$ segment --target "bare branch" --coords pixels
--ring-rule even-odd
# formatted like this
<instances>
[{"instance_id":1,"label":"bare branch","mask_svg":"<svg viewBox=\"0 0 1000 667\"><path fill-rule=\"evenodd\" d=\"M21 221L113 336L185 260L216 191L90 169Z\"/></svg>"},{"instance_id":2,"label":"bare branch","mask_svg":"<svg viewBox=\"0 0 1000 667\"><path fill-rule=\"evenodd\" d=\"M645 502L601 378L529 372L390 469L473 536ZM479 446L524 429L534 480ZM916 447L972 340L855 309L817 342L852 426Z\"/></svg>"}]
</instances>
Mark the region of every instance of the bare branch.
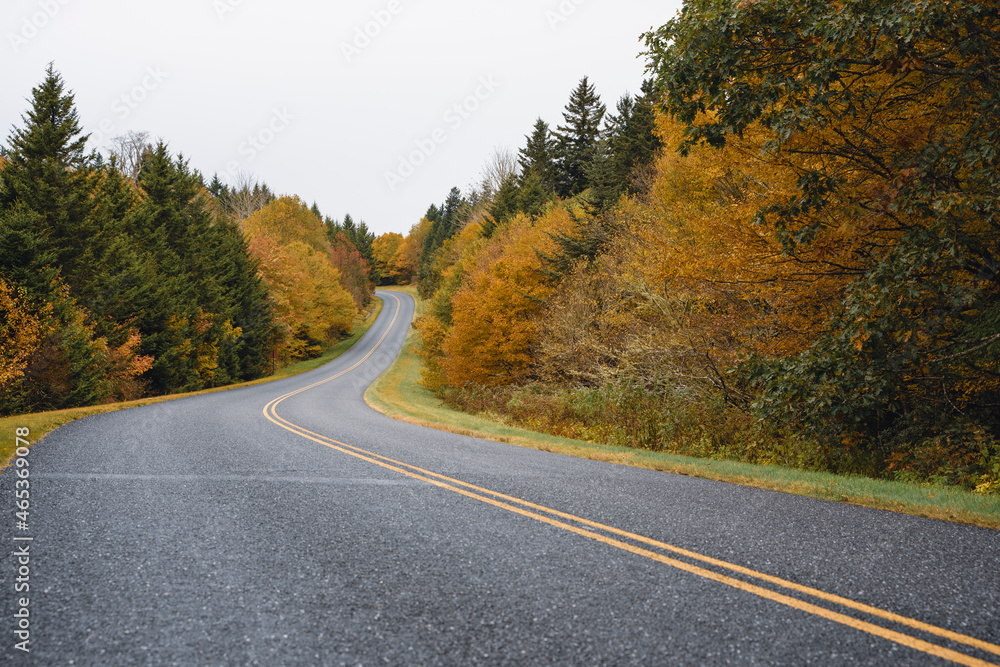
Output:
<instances>
[{"instance_id":1,"label":"bare branch","mask_svg":"<svg viewBox=\"0 0 1000 667\"><path fill-rule=\"evenodd\" d=\"M491 156L482 169L482 188L486 198L490 198L498 192L504 181L518 174L519 168L517 156L515 152L508 148L495 148Z\"/></svg>"},{"instance_id":2,"label":"bare branch","mask_svg":"<svg viewBox=\"0 0 1000 667\"><path fill-rule=\"evenodd\" d=\"M118 167L119 171L135 185L137 185L145 156L152 150L152 145L149 140L149 133L131 131L124 135L113 137L110 152Z\"/></svg>"}]
</instances>

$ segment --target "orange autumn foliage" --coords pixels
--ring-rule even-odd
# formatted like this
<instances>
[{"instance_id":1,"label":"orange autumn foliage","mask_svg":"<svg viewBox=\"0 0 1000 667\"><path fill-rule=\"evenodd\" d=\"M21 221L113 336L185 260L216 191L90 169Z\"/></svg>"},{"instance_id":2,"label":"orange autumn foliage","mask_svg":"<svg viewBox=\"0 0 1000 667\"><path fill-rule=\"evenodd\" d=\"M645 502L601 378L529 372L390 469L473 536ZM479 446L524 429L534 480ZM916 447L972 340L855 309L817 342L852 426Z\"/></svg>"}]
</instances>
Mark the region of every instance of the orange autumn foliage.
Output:
<instances>
[{"instance_id":1,"label":"orange autumn foliage","mask_svg":"<svg viewBox=\"0 0 1000 667\"><path fill-rule=\"evenodd\" d=\"M442 365L447 382L456 387L469 382L488 385L522 382L530 373L533 359L532 353L539 334L538 320L545 301L555 288L541 274L542 263L538 253L552 252L554 244L549 234L570 232L574 222L567 210L558 207L535 221L519 214L478 248L468 259L468 276L452 300L452 325L440 345L445 356Z\"/></svg>"},{"instance_id":2,"label":"orange autumn foliage","mask_svg":"<svg viewBox=\"0 0 1000 667\"><path fill-rule=\"evenodd\" d=\"M377 237L372 243L372 248L376 270L385 284L405 284L409 282L411 277L402 267L393 261L405 239L402 234L390 232Z\"/></svg>"},{"instance_id":3,"label":"orange autumn foliage","mask_svg":"<svg viewBox=\"0 0 1000 667\"><path fill-rule=\"evenodd\" d=\"M788 164L761 156L766 134L757 130L747 131L742 139L729 141L724 149L696 146L683 158L671 149L680 143L683 128L662 115L657 120L659 134L669 148L657 160L650 190L642 199L623 199L615 213L624 232L617 236L609 252L614 259L619 289L633 294L637 317L656 320L661 331L655 343L691 360L700 359L702 370L716 377L750 353L780 358L803 350L820 334L848 279L852 248L844 241L851 233L851 222L843 221L826 227L808 248L800 248L796 257L787 254L771 230L755 223L755 215L768 202L788 196L795 187L795 174Z\"/></svg>"},{"instance_id":4,"label":"orange autumn foliage","mask_svg":"<svg viewBox=\"0 0 1000 667\"><path fill-rule=\"evenodd\" d=\"M133 329L125 329L125 339L118 345L110 344L106 337L97 336L90 313L72 300L66 285L56 282L49 302L31 304L23 289L15 289L0 278L0 416L18 411L25 405L43 405L53 408L61 407L60 400L76 392L87 397L89 403L104 403L139 398L144 388L140 376L152 367L153 357L140 354L141 335Z\"/></svg>"},{"instance_id":5,"label":"orange autumn foliage","mask_svg":"<svg viewBox=\"0 0 1000 667\"><path fill-rule=\"evenodd\" d=\"M21 379L32 356L40 346L47 331L45 322L51 314L51 304L47 304L41 313L35 311L29 306L23 290L17 291L0 278L0 312L2 319L0 326L0 388L6 387Z\"/></svg>"},{"instance_id":6,"label":"orange autumn foliage","mask_svg":"<svg viewBox=\"0 0 1000 667\"><path fill-rule=\"evenodd\" d=\"M276 320L282 325L284 336L279 352L288 359L308 356L305 350L309 339L324 342L346 335L357 311L354 301L341 284L340 273L334 265L330 248L320 222L298 198L282 197L243 221L250 251L257 260L260 273L268 287L274 307Z\"/></svg>"},{"instance_id":7,"label":"orange autumn foliage","mask_svg":"<svg viewBox=\"0 0 1000 667\"><path fill-rule=\"evenodd\" d=\"M432 225L431 221L424 217L420 222L412 226L409 233L399 245L389 263L389 269L390 275L398 276L399 284L409 284L415 280L419 272L419 260L421 252Z\"/></svg>"}]
</instances>

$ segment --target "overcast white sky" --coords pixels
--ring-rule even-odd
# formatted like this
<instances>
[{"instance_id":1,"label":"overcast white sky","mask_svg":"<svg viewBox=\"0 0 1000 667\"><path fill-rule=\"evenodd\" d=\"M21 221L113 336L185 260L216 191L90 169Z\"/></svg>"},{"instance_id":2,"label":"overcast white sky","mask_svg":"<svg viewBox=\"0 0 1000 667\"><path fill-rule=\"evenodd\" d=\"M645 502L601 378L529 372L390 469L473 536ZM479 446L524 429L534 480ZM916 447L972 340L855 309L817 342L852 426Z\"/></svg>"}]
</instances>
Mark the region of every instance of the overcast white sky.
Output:
<instances>
[{"instance_id":1,"label":"overcast white sky","mask_svg":"<svg viewBox=\"0 0 1000 667\"><path fill-rule=\"evenodd\" d=\"M92 134L90 148L105 149L113 136L140 130L167 141L174 154L181 153L209 180L215 172L231 184L239 171L267 182L278 194L295 194L330 217L363 219L376 234L393 231L405 234L432 203L442 203L452 185L468 190L495 148L519 149L537 117L557 126L572 89L587 75L610 110L625 92L637 93L645 75L640 34L673 18L681 0L506 0L371 0L331 3L285 0L4 0L0 13L0 136L6 146L11 126L21 126L32 88L43 79L46 64L52 60L73 92L85 131Z\"/></svg>"}]
</instances>

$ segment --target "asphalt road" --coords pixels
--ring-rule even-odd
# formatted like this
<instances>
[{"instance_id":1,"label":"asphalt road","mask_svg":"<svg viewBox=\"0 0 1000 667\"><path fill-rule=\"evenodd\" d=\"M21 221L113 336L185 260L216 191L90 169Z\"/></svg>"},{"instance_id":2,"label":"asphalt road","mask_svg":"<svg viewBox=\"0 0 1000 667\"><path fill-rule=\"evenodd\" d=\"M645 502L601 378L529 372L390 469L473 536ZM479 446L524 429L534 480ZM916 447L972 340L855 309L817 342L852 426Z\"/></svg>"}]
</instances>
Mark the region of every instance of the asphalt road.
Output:
<instances>
[{"instance_id":1,"label":"asphalt road","mask_svg":"<svg viewBox=\"0 0 1000 667\"><path fill-rule=\"evenodd\" d=\"M1000 663L1000 532L524 449L396 423L365 406L362 391L394 358L409 326L414 306L407 296L381 293L386 305L378 322L353 350L321 369L288 380L97 416L69 424L38 443L26 456L30 514L17 518L14 467L0 478L0 587L0 663L28 665L377 665L553 664L584 665L846 664L895 665Z\"/></svg>"}]
</instances>

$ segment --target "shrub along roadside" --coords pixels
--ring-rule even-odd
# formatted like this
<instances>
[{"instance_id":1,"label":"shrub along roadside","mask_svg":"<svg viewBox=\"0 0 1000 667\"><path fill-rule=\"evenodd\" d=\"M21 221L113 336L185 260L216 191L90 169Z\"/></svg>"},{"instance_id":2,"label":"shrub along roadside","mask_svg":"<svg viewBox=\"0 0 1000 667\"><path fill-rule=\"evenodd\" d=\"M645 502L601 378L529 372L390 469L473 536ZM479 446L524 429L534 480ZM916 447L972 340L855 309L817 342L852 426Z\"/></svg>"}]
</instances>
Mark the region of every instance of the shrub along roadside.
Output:
<instances>
[{"instance_id":1,"label":"shrub along roadside","mask_svg":"<svg viewBox=\"0 0 1000 667\"><path fill-rule=\"evenodd\" d=\"M991 528L1000 529L1000 497L978 495L956 487L874 479L800 470L781 465L773 456L770 465L701 458L590 442L536 432L510 425L487 413L473 415L450 408L420 383L422 361L415 351L415 332L411 330L401 353L391 368L370 387L364 396L369 405L390 417L419 425L556 453L698 477L742 485ZM421 315L424 305L412 288L392 288L417 298L417 315Z\"/></svg>"},{"instance_id":2,"label":"shrub along roadside","mask_svg":"<svg viewBox=\"0 0 1000 667\"><path fill-rule=\"evenodd\" d=\"M719 394L681 393L667 387L620 380L599 386L568 389L539 383L490 387L470 384L460 388L443 388L438 392L448 406L467 413L495 415L503 421L535 431L628 448L747 463L782 465L806 471L861 474L850 466L843 466L840 450L814 438L804 437L795 428L775 426L771 421L755 419L751 414L726 403ZM914 460L907 468L892 466L884 476L864 475L869 477L957 487L985 495L1000 495L1000 445L982 429L969 429L967 433L947 430L944 435L916 446ZM955 455L949 437L978 443L962 457Z\"/></svg>"},{"instance_id":3,"label":"shrub along roadside","mask_svg":"<svg viewBox=\"0 0 1000 667\"><path fill-rule=\"evenodd\" d=\"M360 340L376 320L382 308L382 302L377 300L367 318L355 324L349 337L328 347L321 356L291 364L280 369L272 375L256 380L194 392L168 395L117 403L6 417L0 419L0 468L6 468L12 459L16 448L14 434L16 428L26 428L30 430L29 442L34 445L47 435L66 423L94 415L192 396L261 384L297 375L317 368L341 356Z\"/></svg>"}]
</instances>

